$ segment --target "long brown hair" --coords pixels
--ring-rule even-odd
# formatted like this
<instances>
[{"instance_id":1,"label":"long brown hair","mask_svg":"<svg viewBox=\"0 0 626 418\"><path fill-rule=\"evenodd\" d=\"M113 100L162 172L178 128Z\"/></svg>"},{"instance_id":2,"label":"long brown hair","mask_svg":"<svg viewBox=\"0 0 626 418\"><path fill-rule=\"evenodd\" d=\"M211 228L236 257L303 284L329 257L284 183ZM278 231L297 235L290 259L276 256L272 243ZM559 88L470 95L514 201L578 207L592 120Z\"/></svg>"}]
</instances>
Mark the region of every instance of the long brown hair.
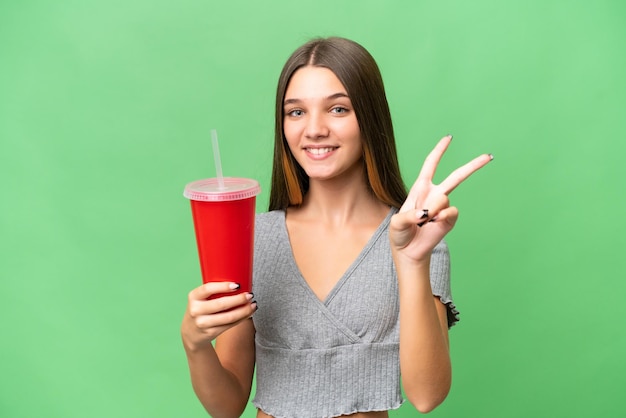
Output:
<instances>
[{"instance_id":1,"label":"long brown hair","mask_svg":"<svg viewBox=\"0 0 626 418\"><path fill-rule=\"evenodd\" d=\"M272 180L269 204L269 210L283 209L301 204L309 186L309 178L293 156L286 142L283 131L284 111L283 103L286 90L292 75L302 66L315 66L328 68L334 73L345 87L353 105L359 126L363 143L363 156L369 188L379 200L390 206L399 208L406 198L406 190L400 174L392 122L381 74L375 61L366 49L354 41L337 37L313 39L300 47L291 55L284 66L279 78L276 97L275 120L275 139Z\"/></svg>"}]
</instances>

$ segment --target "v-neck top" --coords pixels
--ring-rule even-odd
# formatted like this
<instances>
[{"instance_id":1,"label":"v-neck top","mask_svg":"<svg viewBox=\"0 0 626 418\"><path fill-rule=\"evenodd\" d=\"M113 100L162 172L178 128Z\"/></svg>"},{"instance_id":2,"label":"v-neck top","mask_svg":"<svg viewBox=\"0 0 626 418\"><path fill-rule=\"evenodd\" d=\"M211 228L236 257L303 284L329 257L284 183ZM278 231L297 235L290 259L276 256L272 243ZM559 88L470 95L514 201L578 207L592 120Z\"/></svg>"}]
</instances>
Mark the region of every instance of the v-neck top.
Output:
<instances>
[{"instance_id":1,"label":"v-neck top","mask_svg":"<svg viewBox=\"0 0 626 418\"><path fill-rule=\"evenodd\" d=\"M316 296L298 269L289 240L284 211L273 211L256 215L255 224L255 245L253 279L253 290L259 309L254 314L256 357L256 394L253 402L260 409L276 418L334 417L353 413L397 409L403 402L400 386L399 349L399 302L397 276L391 253L388 235L389 222L396 209L391 209L357 257L323 301ZM448 307L450 325L458 320L456 309L452 303L449 280L449 257L446 242L442 242L434 249L431 261L431 286L434 292Z\"/></svg>"}]
</instances>

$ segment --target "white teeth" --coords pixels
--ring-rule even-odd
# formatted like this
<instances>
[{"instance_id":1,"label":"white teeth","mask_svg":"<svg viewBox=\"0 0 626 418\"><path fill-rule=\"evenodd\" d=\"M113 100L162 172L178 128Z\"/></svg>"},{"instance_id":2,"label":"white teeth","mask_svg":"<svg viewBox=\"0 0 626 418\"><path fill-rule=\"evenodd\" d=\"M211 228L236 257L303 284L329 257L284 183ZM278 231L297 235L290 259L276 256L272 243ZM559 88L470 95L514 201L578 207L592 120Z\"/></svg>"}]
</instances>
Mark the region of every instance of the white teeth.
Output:
<instances>
[{"instance_id":1,"label":"white teeth","mask_svg":"<svg viewBox=\"0 0 626 418\"><path fill-rule=\"evenodd\" d=\"M323 154L328 153L334 150L336 148L328 147L326 148L307 148L307 151L315 155L319 155Z\"/></svg>"}]
</instances>

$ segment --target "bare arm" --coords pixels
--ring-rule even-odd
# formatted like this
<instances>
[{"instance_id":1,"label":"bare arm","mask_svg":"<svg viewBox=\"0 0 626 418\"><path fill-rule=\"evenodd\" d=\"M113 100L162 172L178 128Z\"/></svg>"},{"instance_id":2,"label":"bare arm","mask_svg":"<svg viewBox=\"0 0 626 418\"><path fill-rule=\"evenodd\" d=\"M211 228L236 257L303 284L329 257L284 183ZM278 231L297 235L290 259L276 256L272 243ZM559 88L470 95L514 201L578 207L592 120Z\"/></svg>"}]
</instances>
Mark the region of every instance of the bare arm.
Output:
<instances>
[{"instance_id":1,"label":"bare arm","mask_svg":"<svg viewBox=\"0 0 626 418\"><path fill-rule=\"evenodd\" d=\"M228 283L210 283L193 290L189 295L189 304L182 323L181 332L189 367L192 384L197 397L210 415L215 418L239 417L245 408L250 395L254 366L254 327L250 317L256 309L256 304L250 301L250 294L227 296L213 300L205 300L210 294L228 291ZM222 310L237 307L227 313ZM215 348L211 343L215 338Z\"/></svg>"},{"instance_id":2,"label":"bare arm","mask_svg":"<svg viewBox=\"0 0 626 418\"><path fill-rule=\"evenodd\" d=\"M400 300L400 362L403 387L410 402L422 413L429 412L444 401L449 391L451 383L451 367L449 351L446 307L438 298L433 296L429 280L429 266L427 262L422 265L408 265L396 262L398 273Z\"/></svg>"},{"instance_id":3,"label":"bare arm","mask_svg":"<svg viewBox=\"0 0 626 418\"><path fill-rule=\"evenodd\" d=\"M420 173L400 211L392 219L390 227L390 238L394 262L398 273L400 300L400 363L403 386L408 399L420 412L428 412L440 404L447 396L451 383L451 375L446 308L432 293L430 282L430 259L433 249L455 225L459 211L450 205L448 195L473 173L491 161L492 155L481 155L453 172L439 185L432 184L432 180L441 157L452 140L451 135L442 139L427 157Z\"/></svg>"}]
</instances>

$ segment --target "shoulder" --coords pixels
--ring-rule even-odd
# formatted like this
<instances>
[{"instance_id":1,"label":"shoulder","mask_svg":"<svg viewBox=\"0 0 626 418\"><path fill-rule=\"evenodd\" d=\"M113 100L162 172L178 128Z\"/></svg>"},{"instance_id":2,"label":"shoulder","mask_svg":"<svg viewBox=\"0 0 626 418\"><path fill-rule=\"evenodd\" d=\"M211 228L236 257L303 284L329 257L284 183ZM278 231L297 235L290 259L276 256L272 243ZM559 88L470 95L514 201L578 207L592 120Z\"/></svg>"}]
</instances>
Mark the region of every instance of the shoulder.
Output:
<instances>
[{"instance_id":1,"label":"shoulder","mask_svg":"<svg viewBox=\"0 0 626 418\"><path fill-rule=\"evenodd\" d=\"M255 214L255 225L257 228L270 227L275 225L279 223L284 220L284 211L280 210L276 210L267 212L259 213Z\"/></svg>"},{"instance_id":2,"label":"shoulder","mask_svg":"<svg viewBox=\"0 0 626 418\"><path fill-rule=\"evenodd\" d=\"M271 211L262 213L255 214L255 235L257 241L266 239L264 237L274 236L279 230L281 223L284 223L284 211L280 210Z\"/></svg>"}]
</instances>

